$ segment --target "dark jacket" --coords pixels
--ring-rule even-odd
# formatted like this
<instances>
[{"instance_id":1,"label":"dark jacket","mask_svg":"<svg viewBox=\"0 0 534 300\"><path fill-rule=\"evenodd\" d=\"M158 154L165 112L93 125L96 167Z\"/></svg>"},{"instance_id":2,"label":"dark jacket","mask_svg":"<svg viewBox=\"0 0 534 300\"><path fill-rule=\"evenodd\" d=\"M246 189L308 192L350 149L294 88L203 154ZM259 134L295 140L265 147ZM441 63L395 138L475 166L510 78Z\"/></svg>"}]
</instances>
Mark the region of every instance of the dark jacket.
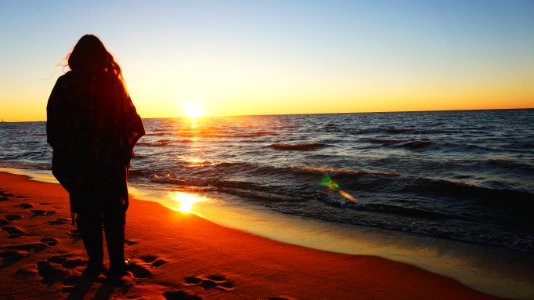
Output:
<instances>
[{"instance_id":1,"label":"dark jacket","mask_svg":"<svg viewBox=\"0 0 534 300\"><path fill-rule=\"evenodd\" d=\"M138 139L145 134L143 123L121 81L114 76L102 73L97 76L70 71L58 79L48 100L47 111L47 139L53 150L52 170L54 175L71 195L71 212L76 213L83 208L84 203L78 203L76 195L91 193L104 193L113 195L118 197L126 210L128 205L127 192L127 173L130 161L133 155L133 148Z\"/></svg>"}]
</instances>

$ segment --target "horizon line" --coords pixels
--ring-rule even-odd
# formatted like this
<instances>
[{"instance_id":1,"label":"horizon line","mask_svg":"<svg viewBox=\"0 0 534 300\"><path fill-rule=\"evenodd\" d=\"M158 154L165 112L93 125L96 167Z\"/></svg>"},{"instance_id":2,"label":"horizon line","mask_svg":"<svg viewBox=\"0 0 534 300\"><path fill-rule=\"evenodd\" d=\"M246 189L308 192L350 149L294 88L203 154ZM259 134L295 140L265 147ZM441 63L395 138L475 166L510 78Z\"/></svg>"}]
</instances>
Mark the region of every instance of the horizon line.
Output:
<instances>
[{"instance_id":1,"label":"horizon line","mask_svg":"<svg viewBox=\"0 0 534 300\"><path fill-rule=\"evenodd\" d=\"M336 112L314 113L277 113L255 114L229 115L206 115L198 118L200 119L204 118L217 117L236 117L259 116L269 116L288 115L286 116L295 115L331 115L340 114L338 115L347 114L359 114L382 113L405 113L428 112L447 112L470 111L488 111L511 110L530 110L534 109L534 107L525 107L521 108L495 108L473 109L445 109L423 110L409 110L387 111L372 111L350 112ZM142 119L172 119L191 118L186 116L163 116L159 117L142 117ZM34 122L46 122L46 119L42 120L31 120L11 121L7 121L3 119L0 119L0 123L11 123Z\"/></svg>"}]
</instances>

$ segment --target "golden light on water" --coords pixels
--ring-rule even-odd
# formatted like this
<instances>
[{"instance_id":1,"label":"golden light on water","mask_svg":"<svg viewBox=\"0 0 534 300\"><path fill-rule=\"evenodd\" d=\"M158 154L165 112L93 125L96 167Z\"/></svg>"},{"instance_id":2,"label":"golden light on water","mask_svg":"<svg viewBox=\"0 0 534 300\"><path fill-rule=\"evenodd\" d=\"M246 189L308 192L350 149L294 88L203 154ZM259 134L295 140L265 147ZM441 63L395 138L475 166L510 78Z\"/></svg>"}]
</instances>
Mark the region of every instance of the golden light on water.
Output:
<instances>
[{"instance_id":1,"label":"golden light on water","mask_svg":"<svg viewBox=\"0 0 534 300\"><path fill-rule=\"evenodd\" d=\"M195 204L206 200L205 198L196 194L187 193L183 192L174 192L170 193L169 198L175 201L178 205L177 210L181 212L187 213L191 213L193 210Z\"/></svg>"},{"instance_id":2,"label":"golden light on water","mask_svg":"<svg viewBox=\"0 0 534 300\"><path fill-rule=\"evenodd\" d=\"M212 164L203 159L195 157L183 156L179 157L179 159L185 163L187 168L194 168L206 165L210 165Z\"/></svg>"}]
</instances>

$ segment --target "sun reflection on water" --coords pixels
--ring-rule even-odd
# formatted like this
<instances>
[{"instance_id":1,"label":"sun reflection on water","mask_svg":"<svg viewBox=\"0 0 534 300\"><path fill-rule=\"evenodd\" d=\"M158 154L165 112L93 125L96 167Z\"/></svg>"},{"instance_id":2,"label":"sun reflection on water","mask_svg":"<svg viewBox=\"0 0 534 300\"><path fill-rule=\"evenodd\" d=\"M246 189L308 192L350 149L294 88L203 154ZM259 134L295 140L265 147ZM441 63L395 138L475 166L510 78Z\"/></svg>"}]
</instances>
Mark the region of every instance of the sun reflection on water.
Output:
<instances>
[{"instance_id":1,"label":"sun reflection on water","mask_svg":"<svg viewBox=\"0 0 534 300\"><path fill-rule=\"evenodd\" d=\"M175 201L178 205L177 210L181 212L189 213L193 212L194 203L195 204L201 202L206 201L206 198L199 195L190 193L182 192L172 192L170 193L169 194L169 198Z\"/></svg>"},{"instance_id":2,"label":"sun reflection on water","mask_svg":"<svg viewBox=\"0 0 534 300\"><path fill-rule=\"evenodd\" d=\"M197 157L185 156L181 156L180 155L179 160L185 163L185 167L190 168L195 168L211 164L209 162L203 159Z\"/></svg>"}]
</instances>

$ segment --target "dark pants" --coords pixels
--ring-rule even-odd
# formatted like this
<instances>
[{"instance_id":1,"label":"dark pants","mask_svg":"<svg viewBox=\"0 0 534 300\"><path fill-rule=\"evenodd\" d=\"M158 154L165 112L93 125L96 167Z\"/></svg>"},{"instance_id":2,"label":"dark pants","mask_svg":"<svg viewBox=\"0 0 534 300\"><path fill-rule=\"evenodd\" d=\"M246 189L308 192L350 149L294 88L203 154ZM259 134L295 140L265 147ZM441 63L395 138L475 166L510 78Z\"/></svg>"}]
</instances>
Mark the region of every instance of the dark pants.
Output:
<instances>
[{"instance_id":1,"label":"dark pants","mask_svg":"<svg viewBox=\"0 0 534 300\"><path fill-rule=\"evenodd\" d=\"M83 203L77 217L76 222L79 232L84 244L89 260L89 267L101 269L103 262L103 246L102 231L104 230L106 239L107 247L110 263L110 272L121 272L125 269L124 260L124 239L125 217L125 209L118 197L92 196L86 194L81 197L87 197Z\"/></svg>"}]
</instances>

